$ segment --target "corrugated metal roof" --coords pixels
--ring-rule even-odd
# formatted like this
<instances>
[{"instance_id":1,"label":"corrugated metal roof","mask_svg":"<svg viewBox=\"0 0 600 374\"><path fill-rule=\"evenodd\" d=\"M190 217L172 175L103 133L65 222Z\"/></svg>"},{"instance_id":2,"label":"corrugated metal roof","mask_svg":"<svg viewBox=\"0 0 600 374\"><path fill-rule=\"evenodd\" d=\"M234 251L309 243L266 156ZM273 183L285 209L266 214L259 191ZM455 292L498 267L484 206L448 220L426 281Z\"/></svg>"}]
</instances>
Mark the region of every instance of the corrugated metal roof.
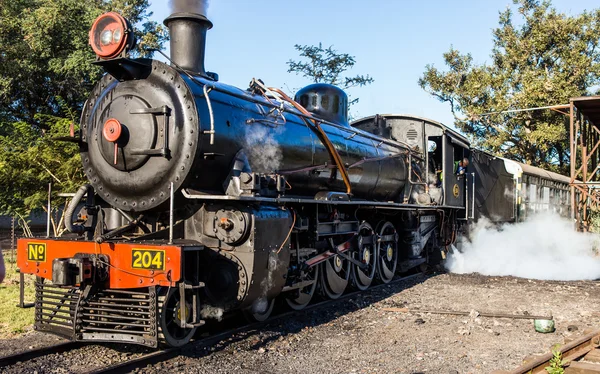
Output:
<instances>
[{"instance_id":1,"label":"corrugated metal roof","mask_svg":"<svg viewBox=\"0 0 600 374\"><path fill-rule=\"evenodd\" d=\"M596 127L600 127L600 96L585 96L583 97L573 98L570 100L581 113Z\"/></svg>"}]
</instances>

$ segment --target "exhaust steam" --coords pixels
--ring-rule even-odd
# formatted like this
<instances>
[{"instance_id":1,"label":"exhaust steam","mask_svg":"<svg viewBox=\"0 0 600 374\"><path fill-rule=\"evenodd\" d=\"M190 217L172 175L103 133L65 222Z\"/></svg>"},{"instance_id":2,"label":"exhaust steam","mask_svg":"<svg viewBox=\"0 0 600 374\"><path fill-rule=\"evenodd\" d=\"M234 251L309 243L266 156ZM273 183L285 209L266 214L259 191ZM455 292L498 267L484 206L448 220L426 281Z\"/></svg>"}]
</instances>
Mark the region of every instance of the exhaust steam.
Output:
<instances>
[{"instance_id":1,"label":"exhaust steam","mask_svg":"<svg viewBox=\"0 0 600 374\"><path fill-rule=\"evenodd\" d=\"M244 147L253 171L261 173L273 173L280 169L283 159L283 155L282 150L275 136L282 132L279 128L274 129L258 125L247 126L244 141Z\"/></svg>"},{"instance_id":2,"label":"exhaust steam","mask_svg":"<svg viewBox=\"0 0 600 374\"><path fill-rule=\"evenodd\" d=\"M169 3L172 13L181 13L179 12L188 13L198 13L206 16L207 14L208 5L209 1L207 0L169 0Z\"/></svg>"},{"instance_id":3,"label":"exhaust steam","mask_svg":"<svg viewBox=\"0 0 600 374\"><path fill-rule=\"evenodd\" d=\"M496 226L486 219L480 220L472 231L470 241L465 241L460 252L455 248L446 261L446 268L451 272L461 274L477 272L484 275L497 276L509 276L545 280L593 280L600 279L600 258L598 254L599 237L595 234L575 232L572 223L555 213L546 213L533 216L523 223Z\"/></svg>"}]
</instances>

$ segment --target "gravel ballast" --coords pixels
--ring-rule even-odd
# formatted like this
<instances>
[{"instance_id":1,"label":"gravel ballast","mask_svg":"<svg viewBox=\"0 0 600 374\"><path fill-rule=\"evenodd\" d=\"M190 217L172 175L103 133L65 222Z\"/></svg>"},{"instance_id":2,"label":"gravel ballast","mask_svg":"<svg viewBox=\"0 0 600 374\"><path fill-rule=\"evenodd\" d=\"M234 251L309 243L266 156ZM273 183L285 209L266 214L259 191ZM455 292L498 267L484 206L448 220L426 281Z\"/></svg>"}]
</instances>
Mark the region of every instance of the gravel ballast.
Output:
<instances>
[{"instance_id":1,"label":"gravel ballast","mask_svg":"<svg viewBox=\"0 0 600 374\"><path fill-rule=\"evenodd\" d=\"M581 336L589 329L600 329L600 282L586 281L567 282L530 280L511 277L488 277L475 274L465 275L442 274L430 276L420 276L358 295L329 307L308 311L297 316L277 321L260 330L237 335L209 348L186 347L180 355L159 364L138 369L139 373L428 373L487 373L497 370L507 370L519 366L525 357L548 352L551 346ZM23 363L1 370L11 373L57 373L84 372L107 362L114 363L134 357L146 350L140 347L107 345L90 345L72 352L48 356L36 363ZM477 313L493 312L524 315L553 315L556 325L555 333L543 334L534 331L533 320L478 317ZM388 312L384 308L401 308L471 312L470 317L424 313ZM22 338L6 341L10 352L28 348L38 333L32 333ZM54 337L46 338L45 342L57 342Z\"/></svg>"}]
</instances>

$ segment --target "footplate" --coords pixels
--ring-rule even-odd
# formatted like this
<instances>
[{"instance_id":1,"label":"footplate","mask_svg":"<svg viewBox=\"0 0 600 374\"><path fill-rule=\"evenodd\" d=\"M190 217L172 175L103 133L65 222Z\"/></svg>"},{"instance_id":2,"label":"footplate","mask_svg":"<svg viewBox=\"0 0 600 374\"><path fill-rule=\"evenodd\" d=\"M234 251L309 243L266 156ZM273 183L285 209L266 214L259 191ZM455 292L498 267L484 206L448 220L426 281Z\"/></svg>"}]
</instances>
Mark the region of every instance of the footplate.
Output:
<instances>
[{"instance_id":1,"label":"footplate","mask_svg":"<svg viewBox=\"0 0 600 374\"><path fill-rule=\"evenodd\" d=\"M158 347L157 318L157 303L155 287L143 288L132 290L106 290L92 291L91 287L83 289L69 286L57 286L38 280L36 284L35 321L34 329L51 333L76 341L111 342L131 343L154 347Z\"/></svg>"}]
</instances>

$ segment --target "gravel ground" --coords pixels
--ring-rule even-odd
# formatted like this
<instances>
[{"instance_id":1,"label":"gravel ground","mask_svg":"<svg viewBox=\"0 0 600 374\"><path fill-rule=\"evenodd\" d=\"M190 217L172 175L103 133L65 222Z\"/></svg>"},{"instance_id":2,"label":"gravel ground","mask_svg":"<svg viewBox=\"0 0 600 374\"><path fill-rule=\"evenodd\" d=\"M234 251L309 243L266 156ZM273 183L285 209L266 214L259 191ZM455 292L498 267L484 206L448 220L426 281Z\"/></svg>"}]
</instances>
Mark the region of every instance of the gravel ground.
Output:
<instances>
[{"instance_id":1,"label":"gravel ground","mask_svg":"<svg viewBox=\"0 0 600 374\"><path fill-rule=\"evenodd\" d=\"M478 275L443 274L427 278L423 277L404 284L389 286L380 291L354 298L329 310L312 311L260 331L229 339L208 350L195 351L192 347L179 357L138 371L144 373L190 372L198 373L486 373L499 369L507 370L519 366L526 356L548 352L552 345L583 334L586 329L600 326L600 282L565 282L528 280L510 277L486 277ZM535 332L532 320L526 320L455 316L432 314L385 312L384 307L403 307L442 310L517 313L537 315L553 314L557 328L556 333L544 334Z\"/></svg>"},{"instance_id":2,"label":"gravel ground","mask_svg":"<svg viewBox=\"0 0 600 374\"><path fill-rule=\"evenodd\" d=\"M0 339L0 357L10 355L28 350L38 349L39 348L61 343L67 341L63 339L52 335L39 333L31 329L31 330L16 339Z\"/></svg>"},{"instance_id":3,"label":"gravel ground","mask_svg":"<svg viewBox=\"0 0 600 374\"><path fill-rule=\"evenodd\" d=\"M600 328L600 282L571 282L539 281L508 277L485 277L477 274L467 275L442 274L428 277L422 276L360 295L329 308L306 312L300 316L277 322L260 331L253 331L230 338L209 349L198 349L191 345L180 356L153 366L140 369L139 373L444 373L488 373L498 369L508 370L521 364L524 357L547 352L552 345L582 335L588 328ZM20 364L8 368L7 373L58 373L83 372L106 362L114 363L134 357L147 350L139 347L104 345L91 345L60 355L51 355L32 363ZM557 329L555 333L543 334L535 332L532 320L456 316L421 313L403 313L383 311L387 307L406 307L416 309L492 312L544 315L553 314ZM56 344L57 338L32 332L19 339L1 341L0 355L44 344Z\"/></svg>"},{"instance_id":4,"label":"gravel ground","mask_svg":"<svg viewBox=\"0 0 600 374\"><path fill-rule=\"evenodd\" d=\"M90 370L112 364L125 361L132 358L139 357L141 354L150 352L151 350L138 346L110 344L100 345L85 345L80 348L59 354L53 354L45 356L22 363L18 363L9 367L0 369L0 372L7 374L32 374L55 373L84 373ZM57 344L56 339L50 344ZM0 354L5 355L3 350Z\"/></svg>"}]
</instances>

